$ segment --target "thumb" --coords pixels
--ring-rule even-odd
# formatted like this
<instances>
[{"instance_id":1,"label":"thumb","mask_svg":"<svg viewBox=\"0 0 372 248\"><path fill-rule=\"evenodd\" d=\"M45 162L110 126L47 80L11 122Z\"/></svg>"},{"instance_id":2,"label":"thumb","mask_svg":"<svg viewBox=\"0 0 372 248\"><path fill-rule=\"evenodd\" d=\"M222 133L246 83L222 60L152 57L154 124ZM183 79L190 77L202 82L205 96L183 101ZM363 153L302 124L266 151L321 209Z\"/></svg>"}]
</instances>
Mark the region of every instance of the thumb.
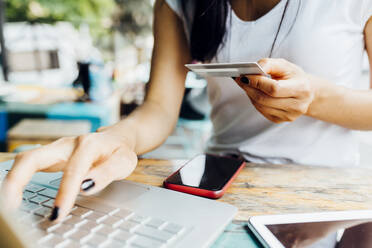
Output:
<instances>
[{"instance_id":1,"label":"thumb","mask_svg":"<svg viewBox=\"0 0 372 248\"><path fill-rule=\"evenodd\" d=\"M270 75L274 78L278 78L283 79L293 73L293 64L284 59L278 59L266 58L258 61L258 63L262 68L264 72Z\"/></svg>"}]
</instances>

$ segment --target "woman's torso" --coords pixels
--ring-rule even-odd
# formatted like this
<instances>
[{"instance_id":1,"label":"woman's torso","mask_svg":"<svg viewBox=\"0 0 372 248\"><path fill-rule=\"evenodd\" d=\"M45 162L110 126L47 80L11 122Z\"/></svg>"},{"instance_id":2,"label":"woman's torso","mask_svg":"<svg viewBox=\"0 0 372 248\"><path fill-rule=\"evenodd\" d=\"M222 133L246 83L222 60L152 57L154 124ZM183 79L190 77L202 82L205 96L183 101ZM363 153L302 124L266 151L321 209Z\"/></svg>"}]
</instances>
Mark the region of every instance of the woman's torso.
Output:
<instances>
[{"instance_id":1,"label":"woman's torso","mask_svg":"<svg viewBox=\"0 0 372 248\"><path fill-rule=\"evenodd\" d=\"M208 145L208 151L212 152L241 151L250 161L278 163L292 162L305 164L339 166L352 165L358 164L359 159L358 146L350 130L328 123L304 116L291 123L275 124L267 120L255 109L246 95L231 78L208 78L208 94L212 106L211 119L213 123L213 134ZM333 83L351 88L367 88L369 85L362 85L360 80L361 76L362 59L364 51L364 39L363 32L365 21L363 8L352 0L291 0L289 5L273 52L272 57L283 58L303 68L307 72L328 79ZM255 61L269 56L271 47L287 0L283 0L265 15L255 21L245 22L239 19L233 11L229 11L226 39L225 45L219 50L214 62L236 62ZM168 4L172 5L174 1L168 0Z\"/></svg>"}]
</instances>

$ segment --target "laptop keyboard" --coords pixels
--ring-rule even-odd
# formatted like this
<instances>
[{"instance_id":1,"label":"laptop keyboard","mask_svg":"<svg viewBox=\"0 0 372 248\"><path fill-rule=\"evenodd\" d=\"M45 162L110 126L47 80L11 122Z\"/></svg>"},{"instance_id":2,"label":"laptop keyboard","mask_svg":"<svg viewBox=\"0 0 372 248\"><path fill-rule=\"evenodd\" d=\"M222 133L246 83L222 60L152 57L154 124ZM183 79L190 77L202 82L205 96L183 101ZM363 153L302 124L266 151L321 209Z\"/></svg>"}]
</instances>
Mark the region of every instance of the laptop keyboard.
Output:
<instances>
[{"instance_id":1,"label":"laptop keyboard","mask_svg":"<svg viewBox=\"0 0 372 248\"><path fill-rule=\"evenodd\" d=\"M22 203L20 207L19 220L22 224L31 223L32 227L27 235L39 234L38 247L108 247L133 247L146 248L169 247L181 237L185 232L186 228L181 225L157 218L153 218L139 214L129 209L118 208L108 205L87 200L82 201L78 201L68 216L64 219L62 223L53 223L48 220L57 191L52 189L33 184L28 184L24 190ZM2 174L0 181L5 177Z\"/></svg>"}]
</instances>

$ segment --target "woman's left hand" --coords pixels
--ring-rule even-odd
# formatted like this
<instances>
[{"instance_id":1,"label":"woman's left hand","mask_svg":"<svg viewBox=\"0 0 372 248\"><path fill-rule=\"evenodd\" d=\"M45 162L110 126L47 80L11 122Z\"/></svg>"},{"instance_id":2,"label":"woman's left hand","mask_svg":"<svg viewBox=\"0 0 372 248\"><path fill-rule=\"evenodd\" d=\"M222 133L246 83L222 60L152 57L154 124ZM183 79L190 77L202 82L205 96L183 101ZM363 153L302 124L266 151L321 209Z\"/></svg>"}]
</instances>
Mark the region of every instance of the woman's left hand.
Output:
<instances>
[{"instance_id":1,"label":"woman's left hand","mask_svg":"<svg viewBox=\"0 0 372 248\"><path fill-rule=\"evenodd\" d=\"M265 76L251 75L244 76L234 79L246 93L257 110L265 117L269 120L275 123L290 122L307 113L310 105L313 101L315 94L315 87L311 84L309 75L306 73L299 67L283 59L263 59L258 62L266 73L272 77L271 79Z\"/></svg>"}]
</instances>

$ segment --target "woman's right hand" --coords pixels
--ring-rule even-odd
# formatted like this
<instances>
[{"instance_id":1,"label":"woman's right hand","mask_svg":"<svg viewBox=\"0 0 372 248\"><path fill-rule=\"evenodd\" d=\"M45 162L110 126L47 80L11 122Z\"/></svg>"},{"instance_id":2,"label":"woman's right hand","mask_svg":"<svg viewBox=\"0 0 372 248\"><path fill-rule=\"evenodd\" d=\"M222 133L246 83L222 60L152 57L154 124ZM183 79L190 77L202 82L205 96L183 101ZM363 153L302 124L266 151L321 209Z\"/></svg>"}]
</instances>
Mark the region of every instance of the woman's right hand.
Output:
<instances>
[{"instance_id":1,"label":"woman's right hand","mask_svg":"<svg viewBox=\"0 0 372 248\"><path fill-rule=\"evenodd\" d=\"M123 137L110 132L108 128L103 131L84 135L76 137L68 137L60 139L50 144L28 151L20 153L17 155L12 168L9 172L2 186L2 196L4 200L5 208L12 209L17 208L20 204L22 200L22 193L24 188L32 178L33 174L40 171L45 172L52 172L63 171L63 175L50 219L60 221L69 213L74 204L76 198L79 193L87 195L95 193L101 190L113 181L123 179L130 175L135 168L137 163L137 157L132 146L128 140Z\"/></svg>"}]
</instances>

